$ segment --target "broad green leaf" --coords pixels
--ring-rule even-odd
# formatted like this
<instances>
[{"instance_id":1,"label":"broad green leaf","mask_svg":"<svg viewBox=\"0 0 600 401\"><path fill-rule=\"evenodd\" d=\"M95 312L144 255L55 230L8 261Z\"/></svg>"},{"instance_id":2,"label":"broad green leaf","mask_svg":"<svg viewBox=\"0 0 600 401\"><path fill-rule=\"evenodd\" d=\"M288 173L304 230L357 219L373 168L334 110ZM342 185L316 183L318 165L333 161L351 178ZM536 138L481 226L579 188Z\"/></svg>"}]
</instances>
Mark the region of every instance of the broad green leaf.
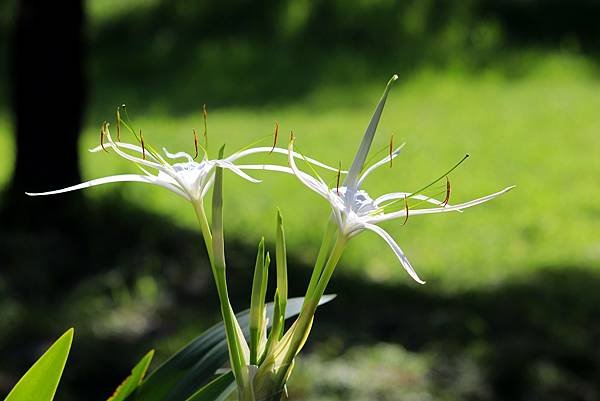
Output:
<instances>
[{"instance_id":1,"label":"broad green leaf","mask_svg":"<svg viewBox=\"0 0 600 401\"><path fill-rule=\"evenodd\" d=\"M51 401L54 397L59 382L71 347L74 331L73 327L64 333L35 363L25 374L14 387L5 400L6 401Z\"/></svg>"},{"instance_id":2,"label":"broad green leaf","mask_svg":"<svg viewBox=\"0 0 600 401\"><path fill-rule=\"evenodd\" d=\"M203 387L185 401L224 401L235 389L235 380L233 372L228 372L215 379Z\"/></svg>"},{"instance_id":3,"label":"broad green leaf","mask_svg":"<svg viewBox=\"0 0 600 401\"><path fill-rule=\"evenodd\" d=\"M223 366L228 361L228 351L223 323L221 322L203 333L175 354L146 378L139 387L137 391L131 394L126 401L176 401L185 400L200 388L208 383L215 375L215 371ZM286 318L297 315L301 309L303 298L289 298L286 310ZM247 310L236 315L238 321L244 332L245 337L249 339L249 311ZM273 302L266 305L267 315L271 317L269 323L273 321ZM331 301L336 295L326 295L321 298L320 305Z\"/></svg>"},{"instance_id":4,"label":"broad green leaf","mask_svg":"<svg viewBox=\"0 0 600 401\"><path fill-rule=\"evenodd\" d=\"M154 350L151 350L140 360L132 370L130 375L123 381L108 400L109 401L124 401L141 383L154 356Z\"/></svg>"}]
</instances>

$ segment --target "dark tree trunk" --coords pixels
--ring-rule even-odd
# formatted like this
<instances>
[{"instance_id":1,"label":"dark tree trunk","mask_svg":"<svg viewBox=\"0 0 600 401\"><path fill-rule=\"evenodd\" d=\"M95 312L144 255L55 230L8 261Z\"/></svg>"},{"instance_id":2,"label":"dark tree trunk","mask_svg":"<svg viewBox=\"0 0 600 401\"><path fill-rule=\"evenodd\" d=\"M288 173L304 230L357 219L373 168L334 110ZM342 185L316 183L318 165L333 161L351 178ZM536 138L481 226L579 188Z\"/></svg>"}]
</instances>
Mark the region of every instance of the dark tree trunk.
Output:
<instances>
[{"instance_id":1,"label":"dark tree trunk","mask_svg":"<svg viewBox=\"0 0 600 401\"><path fill-rule=\"evenodd\" d=\"M13 289L23 299L41 299L43 303L55 295L54 289L64 285L75 278L73 263L69 263L70 259L76 260L78 248L83 248L87 227L81 223L86 208L79 192L62 196L28 197L25 192L40 192L64 187L80 182L77 143L82 123L85 102L84 61L84 21L83 0L56 1L38 0L19 0L17 7L17 14L12 46L12 104L14 119L16 146L16 163L12 180L3 197L0 212L0 259L6 261L1 273Z\"/></svg>"},{"instance_id":2,"label":"dark tree trunk","mask_svg":"<svg viewBox=\"0 0 600 401\"><path fill-rule=\"evenodd\" d=\"M84 21L83 0L57 1L33 0L21 0L19 4L13 50L13 103L15 119L17 156L10 192L14 195L29 191L42 191L70 185L80 181L77 146L77 141L82 122L85 101L83 57L84 50L83 31Z\"/></svg>"}]
</instances>

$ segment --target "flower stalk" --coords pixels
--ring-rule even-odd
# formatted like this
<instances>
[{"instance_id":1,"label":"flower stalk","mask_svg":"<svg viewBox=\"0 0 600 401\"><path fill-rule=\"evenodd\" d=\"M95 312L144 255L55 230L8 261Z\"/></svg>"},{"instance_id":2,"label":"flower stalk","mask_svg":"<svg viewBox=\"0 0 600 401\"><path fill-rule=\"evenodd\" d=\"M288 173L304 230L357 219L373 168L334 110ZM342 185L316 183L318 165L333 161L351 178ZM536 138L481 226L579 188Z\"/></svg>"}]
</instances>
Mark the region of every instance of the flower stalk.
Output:
<instances>
[{"instance_id":1,"label":"flower stalk","mask_svg":"<svg viewBox=\"0 0 600 401\"><path fill-rule=\"evenodd\" d=\"M424 284L398 244L379 224L386 221L400 219L405 225L410 216L460 211L491 200L509 191L512 187L467 202L450 205L450 175L468 156L466 156L438 178L416 191L393 192L372 198L362 187L365 180L375 169L385 165L390 167L403 148L404 143L394 149L393 135L388 146L389 152L386 157L368 166L367 158L392 85L399 79L395 74L388 82L368 124L349 170L333 168L294 151L295 138L292 132L288 150L276 147L280 124L276 123L273 146L245 148L225 158L224 146L220 148L217 159L208 159L207 116L206 106L203 107L204 133L204 148L199 144L197 132L193 130L195 156L182 152L172 154L163 148L164 157L145 141L141 129L138 135L127 121L122 120L117 108L117 142L112 139L107 122L101 126L100 145L91 152L110 151L138 166L144 174L123 174L100 178L62 189L28 195L47 195L67 192L114 182L142 182L164 187L189 201L193 207L201 230L217 291L221 313L224 324L231 368L237 386L239 401L279 401L287 391L286 384L293 370L295 358L303 347L311 330L316 310L323 298L328 285L350 239L366 230L372 231L384 240L408 274L418 283ZM250 182L261 182L246 173L251 170L264 170L292 174L306 187L328 201L331 211L298 317L286 332L285 320L288 297L287 252L284 226L281 214L277 209L275 236L275 258L276 286L272 316L268 317L265 305L270 263L270 255L265 246L264 238L259 242L255 261L250 304L249 327L250 334L247 342L230 302L227 283L225 249L223 229L223 173L225 169ZM261 153L287 155L289 165L267 164L239 164L239 159ZM324 168L337 173L335 187L331 188L316 172L312 165ZM445 179L445 197L441 201L423 192ZM132 133L140 145L120 142L121 125ZM204 200L212 187L211 219L207 216ZM295 162L300 156L311 169L312 174L302 171ZM194 161L199 157L199 148L203 154L199 162ZM272 323L271 331L267 331L268 324Z\"/></svg>"}]
</instances>

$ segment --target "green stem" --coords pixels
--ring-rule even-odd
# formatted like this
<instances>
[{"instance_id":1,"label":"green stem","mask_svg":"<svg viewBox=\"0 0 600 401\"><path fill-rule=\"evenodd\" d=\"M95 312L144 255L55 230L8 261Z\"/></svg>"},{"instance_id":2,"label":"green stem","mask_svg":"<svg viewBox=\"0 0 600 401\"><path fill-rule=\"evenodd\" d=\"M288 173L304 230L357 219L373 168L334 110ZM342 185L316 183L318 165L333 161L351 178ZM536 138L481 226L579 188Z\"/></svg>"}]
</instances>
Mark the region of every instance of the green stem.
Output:
<instances>
[{"instance_id":1,"label":"green stem","mask_svg":"<svg viewBox=\"0 0 600 401\"><path fill-rule=\"evenodd\" d=\"M238 346L237 329L236 331L234 313L228 297L228 291L226 281L224 260L220 263L215 262L213 247L213 238L204 207L203 202L194 203L194 207L203 236L215 282L220 305L221 312L225 327L228 346L230 353L231 363L236 379L244 381L245 373L240 370L243 365L242 351Z\"/></svg>"},{"instance_id":2,"label":"green stem","mask_svg":"<svg viewBox=\"0 0 600 401\"><path fill-rule=\"evenodd\" d=\"M310 298L319 280L329 253L333 236L336 229L336 225L333 218L329 220L317 257L306 293L304 304L306 304L308 299Z\"/></svg>"},{"instance_id":3,"label":"green stem","mask_svg":"<svg viewBox=\"0 0 600 401\"><path fill-rule=\"evenodd\" d=\"M284 357L281 365L283 368L277 374L277 381L283 385L283 381L287 375L288 368L291 364L301 347L310 330L313 318L321 298L331 278L339 260L344 250L348 238L341 233L338 233L335 243L323 268L312 294L308 294L296 322L296 326L294 332L290 341L290 345Z\"/></svg>"},{"instance_id":4,"label":"green stem","mask_svg":"<svg viewBox=\"0 0 600 401\"><path fill-rule=\"evenodd\" d=\"M199 201L200 202L193 202L194 209L199 223L205 244L209 259L210 264L213 271L213 275L215 275L214 267L214 263L212 239L212 235L204 207L203 202Z\"/></svg>"}]
</instances>

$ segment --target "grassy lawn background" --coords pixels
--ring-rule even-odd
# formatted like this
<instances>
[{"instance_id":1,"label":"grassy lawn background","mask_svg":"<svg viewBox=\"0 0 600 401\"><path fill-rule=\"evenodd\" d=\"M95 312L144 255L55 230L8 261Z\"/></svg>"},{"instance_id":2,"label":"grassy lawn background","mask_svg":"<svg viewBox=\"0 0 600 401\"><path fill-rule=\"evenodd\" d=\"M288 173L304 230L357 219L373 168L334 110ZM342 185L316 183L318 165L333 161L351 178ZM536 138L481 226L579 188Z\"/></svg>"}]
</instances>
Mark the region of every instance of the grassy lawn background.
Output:
<instances>
[{"instance_id":1,"label":"grassy lawn background","mask_svg":"<svg viewBox=\"0 0 600 401\"><path fill-rule=\"evenodd\" d=\"M600 216L598 176L600 169L597 111L600 107L599 84L594 65L582 57L561 53L523 56L523 73L513 77L501 66L471 74L460 68L435 69L425 67L403 79L393 88L373 148L384 148L393 132L396 143L408 142L392 169L382 168L365 185L373 196L385 192L414 190L436 177L468 152L472 157L452 175L453 202L465 201L514 184L519 186L506 196L462 214L412 217L404 227L399 220L385 225L400 244L420 274L434 288L452 289L493 284L540 269L574 264L595 269L600 258L600 233L597 229ZM333 165L348 166L386 80L353 81L320 85L303 96L276 104L213 108L198 86L196 111L171 112L161 109L161 94L150 87L144 91L146 105L127 104L136 126L143 129L146 142L175 151L193 152L191 128L202 129L201 104L206 101L209 108L209 138L213 153L221 142L231 151L272 133L275 119L281 126L280 146L286 145L289 130L295 130L300 151ZM269 174L261 185L247 183L230 174L226 180L226 229L228 234L254 244L262 234L272 240L275 205L282 208L291 249L309 262L313 259L329 210L324 201L304 188L293 176ZM411 281L384 242L374 235L367 232L352 240L341 265L373 280ZM173 218L180 225L195 227L192 211L184 201L161 189L138 184L119 184L87 190L88 196L99 197L110 191L121 191L127 200ZM111 155L86 153L86 149L97 145L99 120L91 117L80 142L83 174L86 179L134 171L135 167ZM6 114L0 119L1 184L9 178L13 154ZM108 109L105 119L113 120L112 105L96 105L92 100L94 115ZM325 175L334 186L334 173ZM285 164L285 157L269 156ZM128 100L115 97L113 104ZM263 142L267 147L272 138L265 138Z\"/></svg>"}]
</instances>

